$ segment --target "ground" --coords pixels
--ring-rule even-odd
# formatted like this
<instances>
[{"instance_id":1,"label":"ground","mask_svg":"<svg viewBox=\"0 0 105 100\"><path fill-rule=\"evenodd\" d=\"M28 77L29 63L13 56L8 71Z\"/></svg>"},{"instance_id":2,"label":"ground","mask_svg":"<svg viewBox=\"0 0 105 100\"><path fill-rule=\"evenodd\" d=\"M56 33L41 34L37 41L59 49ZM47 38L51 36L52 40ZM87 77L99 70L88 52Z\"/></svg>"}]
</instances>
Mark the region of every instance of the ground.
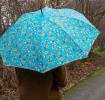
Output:
<instances>
[{"instance_id":1,"label":"ground","mask_svg":"<svg viewBox=\"0 0 105 100\"><path fill-rule=\"evenodd\" d=\"M92 74L87 78L79 83L78 85L71 88L65 95L65 100L105 100L105 67L103 67L103 68L97 71L93 74Z\"/></svg>"}]
</instances>

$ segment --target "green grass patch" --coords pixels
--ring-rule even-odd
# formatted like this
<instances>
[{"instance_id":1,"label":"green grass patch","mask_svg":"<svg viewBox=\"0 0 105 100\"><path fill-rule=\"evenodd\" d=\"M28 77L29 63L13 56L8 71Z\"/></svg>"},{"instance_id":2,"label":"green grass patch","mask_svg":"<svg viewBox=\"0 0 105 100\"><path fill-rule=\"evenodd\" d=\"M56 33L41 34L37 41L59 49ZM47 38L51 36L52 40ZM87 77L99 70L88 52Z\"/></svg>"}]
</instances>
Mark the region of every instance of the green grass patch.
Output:
<instances>
[{"instance_id":1,"label":"green grass patch","mask_svg":"<svg viewBox=\"0 0 105 100\"><path fill-rule=\"evenodd\" d=\"M91 58L104 57L105 57L105 50L100 50L100 48L98 47L94 47L94 54L91 54L90 57Z\"/></svg>"},{"instance_id":2,"label":"green grass patch","mask_svg":"<svg viewBox=\"0 0 105 100\"><path fill-rule=\"evenodd\" d=\"M98 55L103 55L104 54L105 56L105 49L101 50L100 50L99 46L98 48L94 48L95 53L100 54Z\"/></svg>"},{"instance_id":3,"label":"green grass patch","mask_svg":"<svg viewBox=\"0 0 105 100\"><path fill-rule=\"evenodd\" d=\"M64 95L65 97L69 95L70 94L74 93L76 91L77 87L76 88L77 85L76 84L72 84L71 86L70 84L70 89L64 93Z\"/></svg>"},{"instance_id":4,"label":"green grass patch","mask_svg":"<svg viewBox=\"0 0 105 100\"><path fill-rule=\"evenodd\" d=\"M101 68L93 73L92 75L91 73L91 77L96 77L102 75L104 72L105 74L105 66L102 68Z\"/></svg>"}]
</instances>

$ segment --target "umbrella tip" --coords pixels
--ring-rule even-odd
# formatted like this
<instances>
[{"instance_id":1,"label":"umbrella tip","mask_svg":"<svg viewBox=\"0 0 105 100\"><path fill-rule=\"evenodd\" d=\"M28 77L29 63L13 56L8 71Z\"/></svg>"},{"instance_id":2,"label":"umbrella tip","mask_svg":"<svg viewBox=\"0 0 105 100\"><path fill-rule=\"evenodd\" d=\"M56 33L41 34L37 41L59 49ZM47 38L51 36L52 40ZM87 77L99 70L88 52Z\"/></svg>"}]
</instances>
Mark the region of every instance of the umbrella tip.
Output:
<instances>
[{"instance_id":1,"label":"umbrella tip","mask_svg":"<svg viewBox=\"0 0 105 100\"><path fill-rule=\"evenodd\" d=\"M42 5L41 7L40 5L41 13L43 15Z\"/></svg>"}]
</instances>

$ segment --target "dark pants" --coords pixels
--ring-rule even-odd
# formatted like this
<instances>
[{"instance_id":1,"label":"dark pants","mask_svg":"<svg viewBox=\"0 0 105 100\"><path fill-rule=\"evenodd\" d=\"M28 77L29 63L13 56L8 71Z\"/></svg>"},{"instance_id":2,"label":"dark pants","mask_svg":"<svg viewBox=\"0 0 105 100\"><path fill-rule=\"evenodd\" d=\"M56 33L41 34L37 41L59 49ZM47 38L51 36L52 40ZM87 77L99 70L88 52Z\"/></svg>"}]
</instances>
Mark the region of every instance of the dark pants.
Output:
<instances>
[{"instance_id":1,"label":"dark pants","mask_svg":"<svg viewBox=\"0 0 105 100\"><path fill-rule=\"evenodd\" d=\"M20 96L20 100L62 100L62 97L60 93L59 92L58 88L56 84L56 82L54 82L54 77L58 76L57 77L59 76L53 74L55 73L52 71L50 71L44 74L41 74L37 72L29 70L16 68L16 73L18 81L18 84ZM63 81L61 80L60 80L61 82ZM57 70L56 71L58 74Z\"/></svg>"}]
</instances>

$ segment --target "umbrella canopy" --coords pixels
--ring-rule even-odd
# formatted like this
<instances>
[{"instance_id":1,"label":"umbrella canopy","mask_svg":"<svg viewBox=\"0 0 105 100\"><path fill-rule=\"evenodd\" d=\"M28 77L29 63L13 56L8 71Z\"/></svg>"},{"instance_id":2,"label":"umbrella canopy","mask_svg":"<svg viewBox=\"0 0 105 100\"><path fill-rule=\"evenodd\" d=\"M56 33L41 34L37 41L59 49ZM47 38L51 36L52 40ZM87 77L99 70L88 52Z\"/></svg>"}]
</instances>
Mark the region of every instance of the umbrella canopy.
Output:
<instances>
[{"instance_id":1,"label":"umbrella canopy","mask_svg":"<svg viewBox=\"0 0 105 100\"><path fill-rule=\"evenodd\" d=\"M88 57L89 52L93 44L97 37L100 33L86 18L85 16L74 10L65 8L66 9L55 9L46 7L41 10L43 11L39 10L35 12L26 13L21 16L17 21L15 24L14 24L8 29L6 31L0 39L0 55L2 56L3 62L5 66L15 67L24 68L44 73L57 67L73 61L82 59Z\"/></svg>"}]
</instances>

